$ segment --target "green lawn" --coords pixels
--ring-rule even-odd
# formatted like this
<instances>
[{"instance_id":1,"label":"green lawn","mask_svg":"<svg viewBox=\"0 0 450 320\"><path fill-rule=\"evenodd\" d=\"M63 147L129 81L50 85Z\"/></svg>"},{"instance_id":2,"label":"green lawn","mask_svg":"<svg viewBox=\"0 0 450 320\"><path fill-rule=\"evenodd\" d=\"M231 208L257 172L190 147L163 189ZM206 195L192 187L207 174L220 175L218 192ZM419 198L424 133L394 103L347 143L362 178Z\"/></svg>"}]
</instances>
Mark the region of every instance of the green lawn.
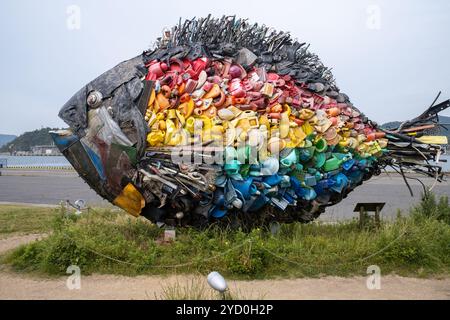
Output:
<instances>
[{"instance_id":1,"label":"green lawn","mask_svg":"<svg viewBox=\"0 0 450 320\"><path fill-rule=\"evenodd\" d=\"M44 233L50 231L52 228L52 223L58 211L57 209L53 209L37 207L29 207L6 205L2 205L0 208L0 238L2 238L15 234Z\"/></svg>"}]
</instances>

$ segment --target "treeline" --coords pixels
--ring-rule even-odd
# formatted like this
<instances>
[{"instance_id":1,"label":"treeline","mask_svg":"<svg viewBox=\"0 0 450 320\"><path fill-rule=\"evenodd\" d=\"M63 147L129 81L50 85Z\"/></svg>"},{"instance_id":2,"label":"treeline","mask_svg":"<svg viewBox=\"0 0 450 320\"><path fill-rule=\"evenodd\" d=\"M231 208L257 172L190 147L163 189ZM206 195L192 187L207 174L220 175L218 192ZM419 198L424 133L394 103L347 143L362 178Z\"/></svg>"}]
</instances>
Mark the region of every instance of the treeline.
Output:
<instances>
[{"instance_id":1,"label":"treeline","mask_svg":"<svg viewBox=\"0 0 450 320\"><path fill-rule=\"evenodd\" d=\"M2 147L0 148L0 152L26 151L31 151L31 147L39 145L49 145L53 143L51 136L49 135L49 131L58 130L57 128L50 128L49 127L24 133Z\"/></svg>"}]
</instances>

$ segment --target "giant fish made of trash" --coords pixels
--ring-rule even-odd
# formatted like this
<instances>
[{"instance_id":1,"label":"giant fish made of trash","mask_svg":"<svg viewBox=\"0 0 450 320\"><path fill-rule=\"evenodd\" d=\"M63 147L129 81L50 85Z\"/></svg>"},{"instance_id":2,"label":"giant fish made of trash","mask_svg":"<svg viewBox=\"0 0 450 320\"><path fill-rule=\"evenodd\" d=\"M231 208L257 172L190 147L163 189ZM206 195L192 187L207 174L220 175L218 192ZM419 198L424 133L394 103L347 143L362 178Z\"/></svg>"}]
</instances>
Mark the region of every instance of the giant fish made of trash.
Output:
<instances>
[{"instance_id":1,"label":"giant fish made of trash","mask_svg":"<svg viewBox=\"0 0 450 320\"><path fill-rule=\"evenodd\" d=\"M438 113L450 106L448 100L431 106L420 116L389 130L382 128L368 118L351 103L349 97L339 90L329 69L322 64L317 56L308 50L308 45L293 40L289 34L233 17L214 18L210 17L181 21L175 27L165 30L152 48L104 73L81 89L60 110L59 115L71 128L51 133L55 143L86 183L101 196L134 216L143 216L160 225L203 226L216 222L228 224L238 222L260 225L273 222L311 221L319 216L326 208L339 202L357 187L387 166L391 166L402 174L412 171L425 174L439 181L443 179L439 159L447 143L446 137L428 134L432 128L439 128Z\"/></svg>"}]
</instances>

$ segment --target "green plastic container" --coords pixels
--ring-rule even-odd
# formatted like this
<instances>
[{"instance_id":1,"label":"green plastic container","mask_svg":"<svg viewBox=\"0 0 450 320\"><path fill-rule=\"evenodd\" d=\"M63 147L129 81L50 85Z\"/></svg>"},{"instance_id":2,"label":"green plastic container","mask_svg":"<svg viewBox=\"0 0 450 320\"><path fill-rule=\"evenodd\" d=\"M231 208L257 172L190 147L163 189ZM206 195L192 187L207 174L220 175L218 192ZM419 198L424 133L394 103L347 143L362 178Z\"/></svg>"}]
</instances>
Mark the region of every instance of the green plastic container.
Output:
<instances>
[{"instance_id":1,"label":"green plastic container","mask_svg":"<svg viewBox=\"0 0 450 320\"><path fill-rule=\"evenodd\" d=\"M281 165L285 167L289 167L292 165L297 163L298 161L297 157L296 152L297 151L293 150L287 156L281 159L280 160Z\"/></svg>"},{"instance_id":2,"label":"green plastic container","mask_svg":"<svg viewBox=\"0 0 450 320\"><path fill-rule=\"evenodd\" d=\"M329 159L325 161L324 167L324 171L328 172L331 171L335 170L339 168L342 162L342 160L340 160L333 155L332 158Z\"/></svg>"},{"instance_id":3,"label":"green plastic container","mask_svg":"<svg viewBox=\"0 0 450 320\"><path fill-rule=\"evenodd\" d=\"M315 153L313 157L313 161L314 167L318 169L324 166L324 165L326 161L326 154L324 153Z\"/></svg>"},{"instance_id":4,"label":"green plastic container","mask_svg":"<svg viewBox=\"0 0 450 320\"><path fill-rule=\"evenodd\" d=\"M245 162L249 159L250 153L250 147L248 146L244 146L246 147L241 147L237 148L237 160L238 160L242 163L247 163Z\"/></svg>"},{"instance_id":5,"label":"green plastic container","mask_svg":"<svg viewBox=\"0 0 450 320\"><path fill-rule=\"evenodd\" d=\"M224 164L224 169L228 176L229 175L234 175L239 173L240 167L240 162L236 160L232 160Z\"/></svg>"},{"instance_id":6,"label":"green plastic container","mask_svg":"<svg viewBox=\"0 0 450 320\"><path fill-rule=\"evenodd\" d=\"M321 153L325 152L327 150L328 144L327 146L327 141L325 139L321 138L322 139L318 139L315 144L316 152Z\"/></svg>"}]
</instances>

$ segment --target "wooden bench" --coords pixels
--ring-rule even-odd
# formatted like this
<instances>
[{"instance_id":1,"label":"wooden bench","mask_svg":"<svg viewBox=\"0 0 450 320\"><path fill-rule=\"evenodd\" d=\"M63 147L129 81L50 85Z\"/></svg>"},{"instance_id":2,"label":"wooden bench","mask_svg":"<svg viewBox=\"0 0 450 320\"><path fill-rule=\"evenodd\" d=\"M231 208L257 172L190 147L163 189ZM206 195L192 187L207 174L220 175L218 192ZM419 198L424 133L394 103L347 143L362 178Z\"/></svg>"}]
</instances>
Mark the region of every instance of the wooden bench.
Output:
<instances>
[{"instance_id":1,"label":"wooden bench","mask_svg":"<svg viewBox=\"0 0 450 320\"><path fill-rule=\"evenodd\" d=\"M381 227L380 226L380 213L383 208L385 205L384 201L383 203L357 203L355 207L353 212L359 212L359 224L362 229L365 226L366 222L367 212L374 212L375 214L375 223L377 228Z\"/></svg>"}]
</instances>

